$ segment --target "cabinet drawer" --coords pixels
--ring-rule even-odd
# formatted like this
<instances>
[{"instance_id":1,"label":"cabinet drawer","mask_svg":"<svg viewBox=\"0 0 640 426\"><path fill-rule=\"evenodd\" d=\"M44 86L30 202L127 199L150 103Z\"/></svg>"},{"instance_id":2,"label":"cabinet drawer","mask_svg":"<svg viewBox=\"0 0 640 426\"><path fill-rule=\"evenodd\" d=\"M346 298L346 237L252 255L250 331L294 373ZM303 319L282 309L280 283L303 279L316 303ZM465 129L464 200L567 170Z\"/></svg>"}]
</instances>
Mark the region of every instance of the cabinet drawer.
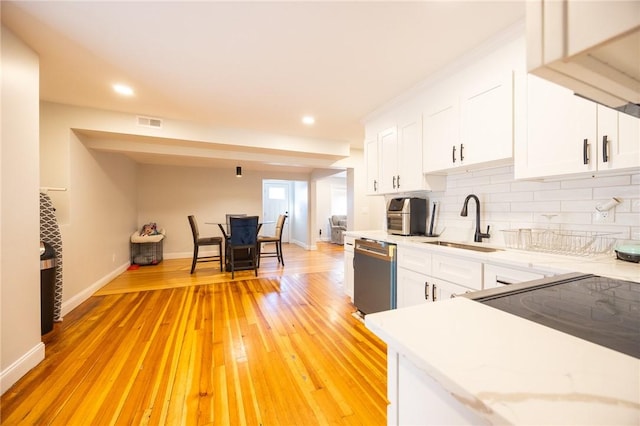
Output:
<instances>
[{"instance_id":1,"label":"cabinet drawer","mask_svg":"<svg viewBox=\"0 0 640 426\"><path fill-rule=\"evenodd\" d=\"M484 279L483 281L484 289L492 288L512 284L544 278L545 274L541 272L526 271L487 264L484 265Z\"/></svg>"},{"instance_id":2,"label":"cabinet drawer","mask_svg":"<svg viewBox=\"0 0 640 426\"><path fill-rule=\"evenodd\" d=\"M404 246L398 247L398 267L400 267L427 275L431 274L431 255L428 251L415 248L408 248Z\"/></svg>"},{"instance_id":3,"label":"cabinet drawer","mask_svg":"<svg viewBox=\"0 0 640 426\"><path fill-rule=\"evenodd\" d=\"M438 255L433 254L432 257L432 275L437 278L445 280L475 290L482 290L483 268L481 262L474 261L453 257Z\"/></svg>"}]
</instances>

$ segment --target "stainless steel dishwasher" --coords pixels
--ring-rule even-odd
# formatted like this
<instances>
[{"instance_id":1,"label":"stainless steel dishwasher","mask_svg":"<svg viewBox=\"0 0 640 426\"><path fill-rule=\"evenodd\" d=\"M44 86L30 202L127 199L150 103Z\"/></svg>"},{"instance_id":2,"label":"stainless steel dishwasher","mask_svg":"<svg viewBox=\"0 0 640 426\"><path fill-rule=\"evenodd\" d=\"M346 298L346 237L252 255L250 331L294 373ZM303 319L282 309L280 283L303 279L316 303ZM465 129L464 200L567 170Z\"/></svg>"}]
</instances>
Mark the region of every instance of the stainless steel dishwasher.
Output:
<instances>
[{"instance_id":1,"label":"stainless steel dishwasher","mask_svg":"<svg viewBox=\"0 0 640 426\"><path fill-rule=\"evenodd\" d=\"M354 303L360 315L364 315L396 308L396 252L396 245L382 241L363 239L356 239L354 253Z\"/></svg>"}]
</instances>

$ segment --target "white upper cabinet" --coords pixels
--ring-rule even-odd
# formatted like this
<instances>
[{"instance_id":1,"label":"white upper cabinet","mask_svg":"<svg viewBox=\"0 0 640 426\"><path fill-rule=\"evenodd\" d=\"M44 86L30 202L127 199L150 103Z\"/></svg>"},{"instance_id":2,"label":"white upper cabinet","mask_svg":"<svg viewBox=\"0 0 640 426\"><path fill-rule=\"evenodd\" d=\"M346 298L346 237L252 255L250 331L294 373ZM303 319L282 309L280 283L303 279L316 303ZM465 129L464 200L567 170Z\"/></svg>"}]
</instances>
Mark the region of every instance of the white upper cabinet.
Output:
<instances>
[{"instance_id":1,"label":"white upper cabinet","mask_svg":"<svg viewBox=\"0 0 640 426\"><path fill-rule=\"evenodd\" d=\"M447 79L426 97L423 110L423 168L426 173L439 173L456 170L461 167L466 169L510 163L513 158L514 128L514 87L516 74L522 79L524 75L524 39L519 39L468 66Z\"/></svg>"},{"instance_id":2,"label":"white upper cabinet","mask_svg":"<svg viewBox=\"0 0 640 426\"><path fill-rule=\"evenodd\" d=\"M583 96L611 107L617 107L630 102L640 104L640 2L636 0L621 0L617 1L599 0L530 0L526 2L527 36L527 68L530 72L566 87Z\"/></svg>"},{"instance_id":3,"label":"white upper cabinet","mask_svg":"<svg viewBox=\"0 0 640 426\"><path fill-rule=\"evenodd\" d=\"M425 181L423 172L422 155L423 146L422 121L420 114L412 114L403 119L398 121L398 154L396 190L403 192L426 189L438 190L443 188L434 184L431 188Z\"/></svg>"},{"instance_id":4,"label":"white upper cabinet","mask_svg":"<svg viewBox=\"0 0 640 426\"><path fill-rule=\"evenodd\" d=\"M375 194L379 193L379 166L378 143L377 136L366 140L365 141L365 153L367 194Z\"/></svg>"},{"instance_id":5,"label":"white upper cabinet","mask_svg":"<svg viewBox=\"0 0 640 426\"><path fill-rule=\"evenodd\" d=\"M459 110L459 101L456 95L449 95L447 96L442 96L442 99L435 98L426 108L423 114L423 170L427 173L449 169L460 164L459 143L460 145L459 126L460 117Z\"/></svg>"},{"instance_id":6,"label":"white upper cabinet","mask_svg":"<svg viewBox=\"0 0 640 426\"><path fill-rule=\"evenodd\" d=\"M423 168L427 174L460 167L466 167L503 160L511 161L513 154L513 71L509 70L505 72L493 72L478 78L474 85L462 92L458 92L428 106L423 113L423 133L424 137Z\"/></svg>"},{"instance_id":7,"label":"white upper cabinet","mask_svg":"<svg viewBox=\"0 0 640 426\"><path fill-rule=\"evenodd\" d=\"M423 140L422 135L422 122L420 114L407 113L394 116L386 116L378 122L368 123L367 128L367 134L377 136L374 138L370 135L365 145L365 154L367 161L367 194L391 194L395 193L428 190L443 190L445 183L443 178L437 177L427 180L423 174L422 159Z\"/></svg>"},{"instance_id":8,"label":"white upper cabinet","mask_svg":"<svg viewBox=\"0 0 640 426\"><path fill-rule=\"evenodd\" d=\"M598 121L597 139L599 143L598 150L598 170L602 171L623 169L640 167L640 119L604 106L598 105L597 109Z\"/></svg>"},{"instance_id":9,"label":"white upper cabinet","mask_svg":"<svg viewBox=\"0 0 640 426\"><path fill-rule=\"evenodd\" d=\"M445 186L444 175L461 167L475 169L513 163L515 86L525 86L525 47L524 28L512 30L451 65L451 72L444 72L413 96L407 96L404 103L394 105L367 122L365 126L365 146L368 171L367 185L369 194L388 194L427 190L443 190Z\"/></svg>"},{"instance_id":10,"label":"white upper cabinet","mask_svg":"<svg viewBox=\"0 0 640 426\"><path fill-rule=\"evenodd\" d=\"M461 161L465 166L503 160L511 160L513 152L513 71L509 69L501 73L494 70L483 76L477 84L463 94L461 101L461 147L460 151Z\"/></svg>"},{"instance_id":11,"label":"white upper cabinet","mask_svg":"<svg viewBox=\"0 0 640 426\"><path fill-rule=\"evenodd\" d=\"M427 189L423 184L424 180L422 165L422 132L421 119L419 115L415 115L397 120L398 126L383 131L379 136L380 162L380 181L382 193L406 192Z\"/></svg>"},{"instance_id":12,"label":"white upper cabinet","mask_svg":"<svg viewBox=\"0 0 640 426\"><path fill-rule=\"evenodd\" d=\"M588 172L595 169L595 163L589 160L593 157L592 148L596 143L596 105L592 102L576 96L570 90L529 74L527 92L527 115L525 140L520 141L516 149L516 163L515 172L516 178L529 178Z\"/></svg>"},{"instance_id":13,"label":"white upper cabinet","mask_svg":"<svg viewBox=\"0 0 640 426\"><path fill-rule=\"evenodd\" d=\"M396 127L392 127L381 132L378 137L379 149L380 156L379 161L380 193L387 193L396 192L397 183L396 182L398 178L397 172L398 154L398 136Z\"/></svg>"},{"instance_id":14,"label":"white upper cabinet","mask_svg":"<svg viewBox=\"0 0 640 426\"><path fill-rule=\"evenodd\" d=\"M640 120L577 96L571 90L529 74L527 92L527 107L526 134L516 145L515 177L519 179L524 178L540 178L573 175L631 168L640 166L640 158L638 154L640 142Z\"/></svg>"}]
</instances>

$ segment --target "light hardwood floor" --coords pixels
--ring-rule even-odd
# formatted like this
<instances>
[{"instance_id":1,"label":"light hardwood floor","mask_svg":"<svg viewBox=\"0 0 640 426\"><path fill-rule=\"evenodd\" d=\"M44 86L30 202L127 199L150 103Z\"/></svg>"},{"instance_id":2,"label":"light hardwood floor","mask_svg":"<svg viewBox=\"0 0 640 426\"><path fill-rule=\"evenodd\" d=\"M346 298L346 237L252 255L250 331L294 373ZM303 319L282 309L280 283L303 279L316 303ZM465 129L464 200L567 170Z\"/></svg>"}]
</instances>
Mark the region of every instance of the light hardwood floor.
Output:
<instances>
[{"instance_id":1,"label":"light hardwood floor","mask_svg":"<svg viewBox=\"0 0 640 426\"><path fill-rule=\"evenodd\" d=\"M215 263L198 264L196 273L189 275L190 259L165 260L161 264L125 272L56 324L52 332L43 337L46 347L46 359L4 394L0 401L0 417L2 425L101 425L105 424L202 425L290 425L345 424L381 425L386 423L386 346L351 315L354 309L343 293L342 247L321 243L318 251L306 251L288 243L283 245L286 267L277 267L275 258L263 258L257 279L251 271L236 272L236 280L230 281L230 274L220 273Z\"/></svg>"}]
</instances>

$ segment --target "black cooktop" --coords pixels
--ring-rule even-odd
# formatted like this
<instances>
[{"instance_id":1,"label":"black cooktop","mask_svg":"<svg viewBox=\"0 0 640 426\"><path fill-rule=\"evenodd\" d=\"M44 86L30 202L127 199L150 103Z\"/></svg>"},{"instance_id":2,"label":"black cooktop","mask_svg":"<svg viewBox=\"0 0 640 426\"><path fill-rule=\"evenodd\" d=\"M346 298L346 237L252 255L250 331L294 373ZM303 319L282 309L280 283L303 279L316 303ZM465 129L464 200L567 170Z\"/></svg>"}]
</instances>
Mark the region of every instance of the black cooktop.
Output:
<instances>
[{"instance_id":1,"label":"black cooktop","mask_svg":"<svg viewBox=\"0 0 640 426\"><path fill-rule=\"evenodd\" d=\"M591 275L557 281L551 278L550 282L509 291L507 286L504 293L473 299L490 306L589 341L640 359L640 283L626 281Z\"/></svg>"}]
</instances>

